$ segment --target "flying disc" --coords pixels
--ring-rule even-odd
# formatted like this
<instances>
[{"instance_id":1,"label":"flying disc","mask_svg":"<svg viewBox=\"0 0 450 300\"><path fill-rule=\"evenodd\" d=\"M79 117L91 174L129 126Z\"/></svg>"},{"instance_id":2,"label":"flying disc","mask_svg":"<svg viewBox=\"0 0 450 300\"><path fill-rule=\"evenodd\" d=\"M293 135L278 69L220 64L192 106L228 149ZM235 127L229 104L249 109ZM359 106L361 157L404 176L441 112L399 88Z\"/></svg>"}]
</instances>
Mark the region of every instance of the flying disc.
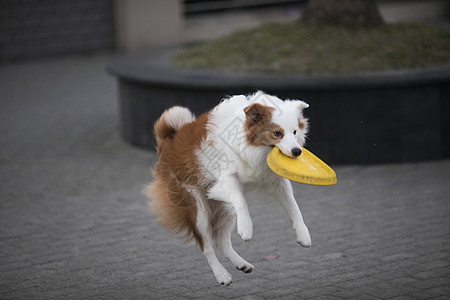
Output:
<instances>
[{"instance_id":1,"label":"flying disc","mask_svg":"<svg viewBox=\"0 0 450 300\"><path fill-rule=\"evenodd\" d=\"M296 158L292 158L284 154L275 146L269 153L267 157L267 163L270 169L277 174L283 177L297 182L315 185L332 185L337 183L336 173L326 164L311 152L304 148L302 148L302 152L300 156Z\"/></svg>"}]
</instances>

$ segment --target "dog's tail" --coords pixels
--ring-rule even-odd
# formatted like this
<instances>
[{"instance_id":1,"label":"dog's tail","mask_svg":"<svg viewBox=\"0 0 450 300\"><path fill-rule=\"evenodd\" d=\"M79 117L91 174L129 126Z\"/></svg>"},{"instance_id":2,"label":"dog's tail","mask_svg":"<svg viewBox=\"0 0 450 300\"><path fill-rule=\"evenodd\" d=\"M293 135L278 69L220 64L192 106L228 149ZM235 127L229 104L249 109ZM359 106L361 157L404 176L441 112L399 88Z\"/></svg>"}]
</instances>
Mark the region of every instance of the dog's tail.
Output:
<instances>
[{"instance_id":1,"label":"dog's tail","mask_svg":"<svg viewBox=\"0 0 450 300\"><path fill-rule=\"evenodd\" d=\"M165 140L168 139L172 139L179 130L182 127L186 124L191 122L195 120L195 117L189 109L182 107L178 106L174 106L164 112L160 118L155 122L154 127L154 132L157 143L157 150L158 156L161 151Z\"/></svg>"}]
</instances>

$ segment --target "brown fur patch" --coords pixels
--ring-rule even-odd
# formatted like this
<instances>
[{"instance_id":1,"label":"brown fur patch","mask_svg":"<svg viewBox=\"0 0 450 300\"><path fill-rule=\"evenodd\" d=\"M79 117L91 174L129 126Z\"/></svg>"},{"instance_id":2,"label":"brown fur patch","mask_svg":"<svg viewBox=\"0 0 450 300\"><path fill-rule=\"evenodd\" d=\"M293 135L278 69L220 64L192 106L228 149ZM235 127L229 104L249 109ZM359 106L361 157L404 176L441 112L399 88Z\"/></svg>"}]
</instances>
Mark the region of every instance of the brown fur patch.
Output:
<instances>
[{"instance_id":1,"label":"brown fur patch","mask_svg":"<svg viewBox=\"0 0 450 300\"><path fill-rule=\"evenodd\" d=\"M174 128L169 125L168 124L168 123L164 121L164 116L166 112L164 112L159 119L155 122L154 127L154 133L157 143L157 151L158 157L161 152L164 144L163 141L166 139L172 139L174 136L176 132Z\"/></svg>"},{"instance_id":2,"label":"brown fur patch","mask_svg":"<svg viewBox=\"0 0 450 300\"><path fill-rule=\"evenodd\" d=\"M299 114L300 116L298 121L298 125L301 130L305 132L309 131L308 130L308 119L303 116L303 111L304 107L302 106L301 105Z\"/></svg>"},{"instance_id":3,"label":"brown fur patch","mask_svg":"<svg viewBox=\"0 0 450 300\"><path fill-rule=\"evenodd\" d=\"M255 103L245 108L244 111L246 114L246 119L244 127L246 132L246 136L248 145L257 146L264 146L274 145L278 143L284 135L284 129L278 125L272 122L272 115L274 108ZM273 134L277 131L281 131L282 135L278 137Z\"/></svg>"},{"instance_id":4,"label":"brown fur patch","mask_svg":"<svg viewBox=\"0 0 450 300\"><path fill-rule=\"evenodd\" d=\"M299 119L298 124L300 129L302 130L306 128L306 124L304 123L302 119Z\"/></svg>"},{"instance_id":5,"label":"brown fur patch","mask_svg":"<svg viewBox=\"0 0 450 300\"><path fill-rule=\"evenodd\" d=\"M146 196L152 200L150 206L158 216L158 222L176 234L180 233L184 231L186 240L194 238L203 252L203 240L196 226L197 214L197 206L193 197L182 185L185 184L199 189L203 188L198 183L203 179L196 160L195 150L199 149L202 140L206 137L207 131L206 126L208 119L208 114L204 114L194 121L185 125L176 132L164 121L164 113L161 118L155 123L154 129L158 145L157 145L159 160L153 173L154 177L154 181L146 187L145 192Z\"/></svg>"}]
</instances>

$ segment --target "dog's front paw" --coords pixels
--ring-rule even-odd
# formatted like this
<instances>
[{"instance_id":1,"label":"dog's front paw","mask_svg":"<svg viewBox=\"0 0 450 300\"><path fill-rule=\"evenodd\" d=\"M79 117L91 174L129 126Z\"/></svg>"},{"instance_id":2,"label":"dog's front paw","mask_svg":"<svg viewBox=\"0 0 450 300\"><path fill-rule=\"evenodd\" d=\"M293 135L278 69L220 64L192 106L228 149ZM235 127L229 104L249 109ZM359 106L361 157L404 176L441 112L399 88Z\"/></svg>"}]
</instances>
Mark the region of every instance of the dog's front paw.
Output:
<instances>
[{"instance_id":1,"label":"dog's front paw","mask_svg":"<svg viewBox=\"0 0 450 300\"><path fill-rule=\"evenodd\" d=\"M223 272L219 272L216 274L215 275L217 280L219 284L223 285L228 286L232 283L232 277L230 273L228 271L224 270Z\"/></svg>"},{"instance_id":2,"label":"dog's front paw","mask_svg":"<svg viewBox=\"0 0 450 300\"><path fill-rule=\"evenodd\" d=\"M303 247L309 248L311 245L311 238L308 229L304 224L301 228L296 230L297 236L297 243L298 243Z\"/></svg>"},{"instance_id":3,"label":"dog's front paw","mask_svg":"<svg viewBox=\"0 0 450 300\"><path fill-rule=\"evenodd\" d=\"M242 240L247 241L248 241L252 238L253 232L253 225L251 220L239 220L238 218L237 227L237 231Z\"/></svg>"},{"instance_id":4,"label":"dog's front paw","mask_svg":"<svg viewBox=\"0 0 450 300\"><path fill-rule=\"evenodd\" d=\"M254 266L251 264L247 262L243 262L242 265L236 266L237 269L245 273L250 273L254 270Z\"/></svg>"}]
</instances>

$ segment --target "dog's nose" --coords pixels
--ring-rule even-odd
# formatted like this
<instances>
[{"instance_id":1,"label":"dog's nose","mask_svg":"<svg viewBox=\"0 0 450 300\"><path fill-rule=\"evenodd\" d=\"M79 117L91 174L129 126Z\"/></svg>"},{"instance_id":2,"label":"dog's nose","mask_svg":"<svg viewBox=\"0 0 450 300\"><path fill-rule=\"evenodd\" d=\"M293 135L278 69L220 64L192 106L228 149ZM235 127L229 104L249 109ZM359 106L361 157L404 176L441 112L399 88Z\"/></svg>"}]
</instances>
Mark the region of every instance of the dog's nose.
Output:
<instances>
[{"instance_id":1,"label":"dog's nose","mask_svg":"<svg viewBox=\"0 0 450 300\"><path fill-rule=\"evenodd\" d=\"M293 148L291 151L294 156L297 157L301 155L302 151L300 148Z\"/></svg>"}]
</instances>

